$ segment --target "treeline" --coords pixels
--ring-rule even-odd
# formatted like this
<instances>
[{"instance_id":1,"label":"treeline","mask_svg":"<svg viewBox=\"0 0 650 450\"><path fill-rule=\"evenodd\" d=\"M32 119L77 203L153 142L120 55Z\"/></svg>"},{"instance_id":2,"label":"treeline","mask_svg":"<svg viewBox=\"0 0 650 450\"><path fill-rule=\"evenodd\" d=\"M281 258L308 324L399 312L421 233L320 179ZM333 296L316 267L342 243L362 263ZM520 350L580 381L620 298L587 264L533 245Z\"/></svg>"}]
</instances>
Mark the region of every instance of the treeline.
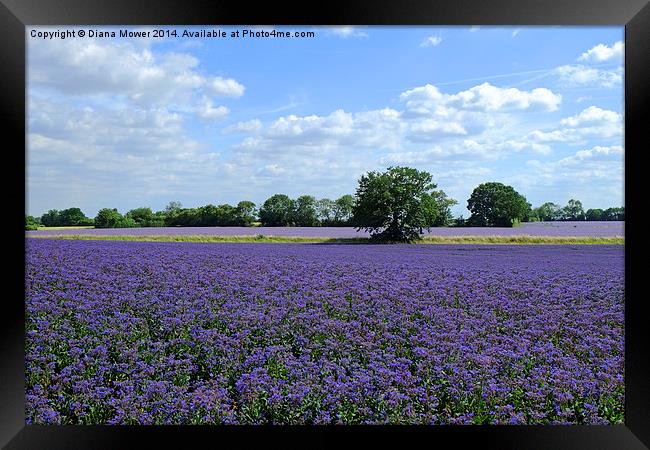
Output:
<instances>
[{"instance_id":1,"label":"treeline","mask_svg":"<svg viewBox=\"0 0 650 450\"><path fill-rule=\"evenodd\" d=\"M612 207L604 210L599 208L584 210L582 204L579 200L572 199L563 207L551 202L545 203L531 211L529 221L625 221L625 211L624 207Z\"/></svg>"},{"instance_id":2,"label":"treeline","mask_svg":"<svg viewBox=\"0 0 650 450\"><path fill-rule=\"evenodd\" d=\"M227 204L214 205L210 204L194 208L183 208L180 202L170 202L163 211L154 211L148 207L135 208L122 215L116 208L105 208L100 210L95 218L88 218L79 207L70 208L63 210L50 210L40 217L26 216L26 230L35 230L39 227L92 226L99 228L172 227L251 226L297 226L306 227L329 226L357 226L353 213L356 198L351 195L345 195L335 200L326 198L318 199L307 194L294 199L282 194L276 194L267 199L258 209L253 201L241 201L235 206ZM572 199L563 207L549 201L536 208L526 207L525 198L522 206L525 210L521 222L548 221L625 221L624 207L614 208L584 210L580 201ZM435 222L430 226L494 226L497 221L485 220L486 215L478 212L483 206L479 199L473 197L471 205L472 217L464 220L462 216L454 219L449 208L457 203L440 190L433 193L433 197L438 209Z\"/></svg>"},{"instance_id":3,"label":"treeline","mask_svg":"<svg viewBox=\"0 0 650 450\"><path fill-rule=\"evenodd\" d=\"M259 209L253 201L241 201L235 206L227 204L214 205L210 204L194 208L183 208L181 202L170 202L163 211L154 211L148 207L135 208L122 215L116 208L102 208L94 218L89 218L78 208L71 208L64 210L50 210L40 217L26 216L26 230L36 230L38 226L51 227L82 226L93 226L97 228L173 227L249 226L261 225L266 226L351 226L354 197L350 195L345 195L335 200L325 198L317 200L314 196L304 195L294 199L282 194L276 194L266 200Z\"/></svg>"}]
</instances>

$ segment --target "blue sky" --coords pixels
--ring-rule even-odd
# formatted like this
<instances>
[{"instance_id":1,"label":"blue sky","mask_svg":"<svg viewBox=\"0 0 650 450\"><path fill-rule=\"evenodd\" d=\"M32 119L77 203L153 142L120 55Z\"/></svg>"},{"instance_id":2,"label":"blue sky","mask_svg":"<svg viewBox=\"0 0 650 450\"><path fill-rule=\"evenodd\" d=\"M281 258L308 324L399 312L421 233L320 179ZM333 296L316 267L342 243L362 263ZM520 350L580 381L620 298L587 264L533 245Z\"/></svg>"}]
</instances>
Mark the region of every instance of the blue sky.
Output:
<instances>
[{"instance_id":1,"label":"blue sky","mask_svg":"<svg viewBox=\"0 0 650 450\"><path fill-rule=\"evenodd\" d=\"M315 31L315 38L53 38L30 37L32 31L56 31L64 28L28 28L28 85L27 214L39 215L48 210L78 206L91 217L102 207L116 207L123 213L140 205L160 209L174 199L189 207L251 200L259 204L275 193L334 198L354 191L360 174L394 165L406 165L431 172L437 185L460 203L452 211L467 217L467 198L480 182L497 181L512 185L535 206L549 200L564 205L571 198L581 199L585 208L623 206L623 27L215 27L165 27L180 34L185 30ZM152 28L120 27L76 27L69 30L147 30Z\"/></svg>"}]
</instances>

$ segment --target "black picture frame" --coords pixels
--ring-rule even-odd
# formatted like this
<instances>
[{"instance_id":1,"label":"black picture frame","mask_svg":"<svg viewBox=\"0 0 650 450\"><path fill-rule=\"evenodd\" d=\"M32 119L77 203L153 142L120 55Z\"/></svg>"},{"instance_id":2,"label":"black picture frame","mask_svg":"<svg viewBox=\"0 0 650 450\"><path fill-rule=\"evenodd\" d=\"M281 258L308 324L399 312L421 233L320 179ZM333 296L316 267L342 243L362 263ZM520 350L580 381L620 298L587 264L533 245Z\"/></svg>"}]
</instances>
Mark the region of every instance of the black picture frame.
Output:
<instances>
[{"instance_id":1,"label":"black picture frame","mask_svg":"<svg viewBox=\"0 0 650 450\"><path fill-rule=\"evenodd\" d=\"M75 0L0 0L0 117L5 129L5 191L12 213L4 223L10 228L12 246L5 246L7 262L2 319L0 353L0 444L9 449L68 448L128 448L141 445L140 438L150 447L168 444L189 448L205 438L215 446L225 445L224 437L234 439L239 447L263 436L265 446L293 448L345 446L360 440L364 445L427 446L449 445L473 448L529 449L641 449L650 447L650 330L643 309L646 297L643 293L643 239L639 232L641 184L641 156L648 151L647 129L650 100L650 7L647 0L500 0L496 1L448 0L443 1L337 0L325 3L263 2L252 4L234 0L178 2L169 0L114 0L110 2ZM599 426L461 426L418 427L194 427L24 426L24 302L20 300L24 292L24 221L25 179L20 183L21 165L26 165L25 115L26 25L155 25L197 25L205 24L436 25L625 25L625 193L626 225L625 264L626 284L625 327L625 425Z\"/></svg>"}]
</instances>

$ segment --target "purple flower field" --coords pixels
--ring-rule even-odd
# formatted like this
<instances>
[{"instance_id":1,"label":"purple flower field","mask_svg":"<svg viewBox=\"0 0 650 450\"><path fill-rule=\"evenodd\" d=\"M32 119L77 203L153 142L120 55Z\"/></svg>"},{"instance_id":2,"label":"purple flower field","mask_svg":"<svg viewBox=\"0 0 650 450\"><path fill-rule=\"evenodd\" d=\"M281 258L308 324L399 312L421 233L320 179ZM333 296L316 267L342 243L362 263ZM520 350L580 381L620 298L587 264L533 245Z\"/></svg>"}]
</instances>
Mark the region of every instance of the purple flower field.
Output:
<instances>
[{"instance_id":1,"label":"purple flower field","mask_svg":"<svg viewBox=\"0 0 650 450\"><path fill-rule=\"evenodd\" d=\"M502 424L623 423L624 382L624 246L594 245L573 246L221 244L84 241L28 239L26 245L26 415L28 423L67 424L347 423Z\"/></svg>"},{"instance_id":2,"label":"purple flower field","mask_svg":"<svg viewBox=\"0 0 650 450\"><path fill-rule=\"evenodd\" d=\"M327 237L336 238L348 238L369 236L364 231L358 232L353 227L173 227L171 228L140 228L118 229L65 229L30 231L26 232L27 236L36 235L84 234L99 235L207 235L240 236L254 235L279 236ZM607 222L538 222L524 223L517 227L511 228L464 227L456 228L441 227L437 228L432 228L428 234L444 236L505 236L520 235L543 236L581 236L604 237L624 236L624 222Z\"/></svg>"}]
</instances>

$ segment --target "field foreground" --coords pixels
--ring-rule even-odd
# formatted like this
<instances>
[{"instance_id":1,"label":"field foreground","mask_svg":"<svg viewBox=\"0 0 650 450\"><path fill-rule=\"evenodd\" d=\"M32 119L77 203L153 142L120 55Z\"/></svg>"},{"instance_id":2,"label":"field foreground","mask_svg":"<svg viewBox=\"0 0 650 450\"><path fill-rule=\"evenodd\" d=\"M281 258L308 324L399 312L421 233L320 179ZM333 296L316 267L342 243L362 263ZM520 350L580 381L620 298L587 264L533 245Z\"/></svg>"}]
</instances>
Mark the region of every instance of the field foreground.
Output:
<instances>
[{"instance_id":1,"label":"field foreground","mask_svg":"<svg viewBox=\"0 0 650 450\"><path fill-rule=\"evenodd\" d=\"M26 239L26 356L27 422L75 424L322 423L415 423L438 424L503 423L622 423L624 395L624 251L621 245L576 246L332 245L203 244Z\"/></svg>"}]
</instances>

